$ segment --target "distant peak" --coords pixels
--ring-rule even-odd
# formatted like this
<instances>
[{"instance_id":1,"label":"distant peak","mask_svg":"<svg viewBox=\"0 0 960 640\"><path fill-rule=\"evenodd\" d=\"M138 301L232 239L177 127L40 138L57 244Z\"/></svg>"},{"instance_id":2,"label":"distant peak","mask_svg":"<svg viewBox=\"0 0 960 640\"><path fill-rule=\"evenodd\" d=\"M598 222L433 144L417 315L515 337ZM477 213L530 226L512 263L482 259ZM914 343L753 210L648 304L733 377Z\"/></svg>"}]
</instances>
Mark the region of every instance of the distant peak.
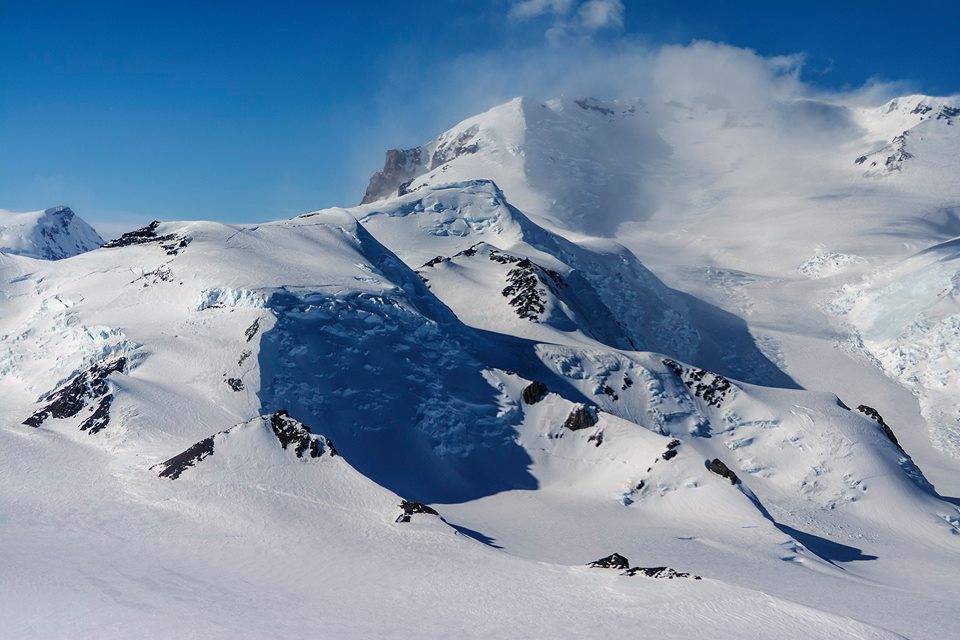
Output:
<instances>
[{"instance_id":1,"label":"distant peak","mask_svg":"<svg viewBox=\"0 0 960 640\"><path fill-rule=\"evenodd\" d=\"M68 206L64 205L58 205L53 207L48 208L43 211L44 215L49 216L56 216L73 217L75 214L72 209Z\"/></svg>"}]
</instances>

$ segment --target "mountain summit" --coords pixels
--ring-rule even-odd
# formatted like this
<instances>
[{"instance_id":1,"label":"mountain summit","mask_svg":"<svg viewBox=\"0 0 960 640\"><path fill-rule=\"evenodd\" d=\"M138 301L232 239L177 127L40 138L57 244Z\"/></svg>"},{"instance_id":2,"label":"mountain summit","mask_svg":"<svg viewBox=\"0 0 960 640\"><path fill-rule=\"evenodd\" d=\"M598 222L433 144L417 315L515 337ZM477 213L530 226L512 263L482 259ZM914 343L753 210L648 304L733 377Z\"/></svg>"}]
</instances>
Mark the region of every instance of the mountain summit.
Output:
<instances>
[{"instance_id":1,"label":"mountain summit","mask_svg":"<svg viewBox=\"0 0 960 640\"><path fill-rule=\"evenodd\" d=\"M104 241L93 228L66 206L57 206L41 211L18 213L0 210L0 252L22 255L47 260L59 260L92 250L102 245Z\"/></svg>"}]
</instances>

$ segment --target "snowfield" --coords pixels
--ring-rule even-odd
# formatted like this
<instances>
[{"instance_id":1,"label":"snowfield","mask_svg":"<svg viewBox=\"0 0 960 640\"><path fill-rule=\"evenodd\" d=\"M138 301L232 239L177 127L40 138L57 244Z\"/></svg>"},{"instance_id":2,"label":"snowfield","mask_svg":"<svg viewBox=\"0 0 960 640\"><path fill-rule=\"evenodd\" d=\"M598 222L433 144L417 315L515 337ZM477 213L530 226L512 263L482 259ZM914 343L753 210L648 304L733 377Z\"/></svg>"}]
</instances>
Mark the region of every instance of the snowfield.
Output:
<instances>
[{"instance_id":1,"label":"snowfield","mask_svg":"<svg viewBox=\"0 0 960 640\"><path fill-rule=\"evenodd\" d=\"M422 147L392 152L357 207L325 209L256 225L158 221L105 243L71 211L0 220L0 541L0 637L9 638L326 638L584 638L950 638L960 602L960 417L957 413L956 204L959 195L955 101L911 95L876 108L803 103L752 114L632 101L518 99L467 120ZM769 118L856 123L831 146L796 149L775 170L797 173L789 188L765 184L747 145L732 144L742 127L763 136ZM44 231L49 217L68 221L70 241ZM729 145L729 156L690 145Z\"/></svg>"}]
</instances>

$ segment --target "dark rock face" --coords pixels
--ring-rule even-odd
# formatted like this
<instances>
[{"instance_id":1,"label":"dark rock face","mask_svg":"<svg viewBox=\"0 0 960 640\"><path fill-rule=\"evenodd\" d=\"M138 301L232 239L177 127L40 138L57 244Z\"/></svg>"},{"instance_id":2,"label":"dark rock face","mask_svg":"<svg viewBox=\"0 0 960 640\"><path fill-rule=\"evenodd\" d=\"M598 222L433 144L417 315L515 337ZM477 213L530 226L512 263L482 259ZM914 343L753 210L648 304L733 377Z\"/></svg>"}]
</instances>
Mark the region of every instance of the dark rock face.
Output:
<instances>
[{"instance_id":1,"label":"dark rock face","mask_svg":"<svg viewBox=\"0 0 960 640\"><path fill-rule=\"evenodd\" d=\"M675 449L681 445L680 441L676 439L672 439L667 445L667 450L671 450Z\"/></svg>"},{"instance_id":2,"label":"dark rock face","mask_svg":"<svg viewBox=\"0 0 960 640\"><path fill-rule=\"evenodd\" d=\"M574 431L588 428L596 425L598 421L595 409L581 405L577 405L570 413L564 423L564 428Z\"/></svg>"},{"instance_id":3,"label":"dark rock face","mask_svg":"<svg viewBox=\"0 0 960 640\"><path fill-rule=\"evenodd\" d=\"M309 451L310 458L318 458L323 450L323 445L318 436L313 435L309 428L298 421L290 417L285 410L279 410L271 416L271 427L283 449L287 449L289 445L293 444L295 453L298 458L302 457Z\"/></svg>"},{"instance_id":4,"label":"dark rock face","mask_svg":"<svg viewBox=\"0 0 960 640\"><path fill-rule=\"evenodd\" d=\"M604 436L603 431L599 431L599 432L592 435L588 438L588 442L594 442L596 447L600 447L604 440Z\"/></svg>"},{"instance_id":5,"label":"dark rock face","mask_svg":"<svg viewBox=\"0 0 960 640\"><path fill-rule=\"evenodd\" d=\"M409 186L410 181L416 176L417 171L420 166L422 151L419 147L408 149L391 149L387 151L383 169L375 173L371 177L360 204L366 204L397 193L401 195L400 188Z\"/></svg>"},{"instance_id":6,"label":"dark rock face","mask_svg":"<svg viewBox=\"0 0 960 640\"><path fill-rule=\"evenodd\" d=\"M113 394L107 394L101 398L97 406L91 415L86 418L80 425L80 430L89 432L91 434L95 434L102 430L109 424L110 418L110 409L113 399Z\"/></svg>"},{"instance_id":7,"label":"dark rock face","mask_svg":"<svg viewBox=\"0 0 960 640\"><path fill-rule=\"evenodd\" d=\"M705 465L708 470L729 480L732 485L737 485L740 481L736 474L730 469L723 462L717 458L706 462Z\"/></svg>"},{"instance_id":8,"label":"dark rock face","mask_svg":"<svg viewBox=\"0 0 960 640\"><path fill-rule=\"evenodd\" d=\"M664 579L685 578L692 578L695 580L701 580L701 576L692 575L686 572L680 572L668 567L633 567L623 572L622 575L629 576L643 575L647 577Z\"/></svg>"},{"instance_id":9,"label":"dark rock face","mask_svg":"<svg viewBox=\"0 0 960 640\"><path fill-rule=\"evenodd\" d=\"M662 456L663 460L668 461L677 456L678 454L677 449L668 449Z\"/></svg>"},{"instance_id":10,"label":"dark rock face","mask_svg":"<svg viewBox=\"0 0 960 640\"><path fill-rule=\"evenodd\" d=\"M94 402L98 403L91 416L85 419L80 429L92 434L101 431L109 422L109 411L113 398L109 392L108 377L115 373L121 373L125 370L127 361L124 356L111 361L96 364L72 378L66 385L44 396L39 400L47 404L23 421L26 426L39 427L50 417L58 419L74 417L83 409Z\"/></svg>"},{"instance_id":11,"label":"dark rock face","mask_svg":"<svg viewBox=\"0 0 960 640\"><path fill-rule=\"evenodd\" d=\"M587 566L595 568L601 568L623 570L628 569L629 565L628 559L618 553L614 553L608 556L589 563Z\"/></svg>"},{"instance_id":12,"label":"dark rock face","mask_svg":"<svg viewBox=\"0 0 960 640\"><path fill-rule=\"evenodd\" d=\"M431 158L429 169L432 170L443 165L460 156L476 153L479 149L479 144L475 139L479 131L478 127L475 125L465 130L459 134L453 139L442 143L438 145Z\"/></svg>"},{"instance_id":13,"label":"dark rock face","mask_svg":"<svg viewBox=\"0 0 960 640\"><path fill-rule=\"evenodd\" d=\"M213 455L214 449L214 441L213 437L209 437L197 443L196 443L183 452L151 468L160 468L159 477L164 477L174 480L178 478L188 468L193 466L208 456Z\"/></svg>"},{"instance_id":14,"label":"dark rock face","mask_svg":"<svg viewBox=\"0 0 960 640\"><path fill-rule=\"evenodd\" d=\"M535 322L539 320L545 309L545 301L546 291L540 288L541 282L536 273L532 262L527 259L523 259L507 273L508 286L502 290L502 296L509 298L509 304L515 308L518 316Z\"/></svg>"},{"instance_id":15,"label":"dark rock face","mask_svg":"<svg viewBox=\"0 0 960 640\"><path fill-rule=\"evenodd\" d=\"M537 381L533 381L522 390L522 399L525 404L532 405L538 403L545 397L548 392L547 384Z\"/></svg>"},{"instance_id":16,"label":"dark rock face","mask_svg":"<svg viewBox=\"0 0 960 640\"><path fill-rule=\"evenodd\" d=\"M733 388L729 380L720 375L711 373L700 368L684 366L671 359L662 359L663 364L677 375L693 392L695 396L702 399L712 406L719 407L724 401Z\"/></svg>"},{"instance_id":17,"label":"dark rock face","mask_svg":"<svg viewBox=\"0 0 960 640\"><path fill-rule=\"evenodd\" d=\"M612 116L615 112L611 109L602 105L592 98L588 98L586 99L578 99L574 101L580 108L597 112L607 116Z\"/></svg>"},{"instance_id":18,"label":"dark rock face","mask_svg":"<svg viewBox=\"0 0 960 640\"><path fill-rule=\"evenodd\" d=\"M175 234L169 234L162 236L158 236L156 231L160 224L156 219L147 226L133 231L122 234L119 238L110 241L104 244L102 248L114 248L151 243L158 243L168 255L176 255L190 244L193 238L179 236Z\"/></svg>"},{"instance_id":19,"label":"dark rock face","mask_svg":"<svg viewBox=\"0 0 960 640\"><path fill-rule=\"evenodd\" d=\"M249 342L256 336L260 329L260 320L258 317L245 331L246 342Z\"/></svg>"},{"instance_id":20,"label":"dark rock face","mask_svg":"<svg viewBox=\"0 0 960 640\"><path fill-rule=\"evenodd\" d=\"M444 256L439 256L439 255L434 258L428 261L421 266L421 268L428 268L433 267L447 260Z\"/></svg>"},{"instance_id":21,"label":"dark rock face","mask_svg":"<svg viewBox=\"0 0 960 640\"><path fill-rule=\"evenodd\" d=\"M244 389L244 385L241 379L237 378L228 378L225 382L233 391L238 392Z\"/></svg>"},{"instance_id":22,"label":"dark rock face","mask_svg":"<svg viewBox=\"0 0 960 640\"><path fill-rule=\"evenodd\" d=\"M876 409L866 405L859 405L856 410L877 422L889 440L902 451L904 451L890 426L885 422L883 418Z\"/></svg>"},{"instance_id":23,"label":"dark rock face","mask_svg":"<svg viewBox=\"0 0 960 640\"><path fill-rule=\"evenodd\" d=\"M411 516L415 514L425 514L439 516L438 512L432 508L420 502L409 501L403 500L400 505L402 511L400 515L396 518L395 522L400 523L407 523L411 521Z\"/></svg>"}]
</instances>

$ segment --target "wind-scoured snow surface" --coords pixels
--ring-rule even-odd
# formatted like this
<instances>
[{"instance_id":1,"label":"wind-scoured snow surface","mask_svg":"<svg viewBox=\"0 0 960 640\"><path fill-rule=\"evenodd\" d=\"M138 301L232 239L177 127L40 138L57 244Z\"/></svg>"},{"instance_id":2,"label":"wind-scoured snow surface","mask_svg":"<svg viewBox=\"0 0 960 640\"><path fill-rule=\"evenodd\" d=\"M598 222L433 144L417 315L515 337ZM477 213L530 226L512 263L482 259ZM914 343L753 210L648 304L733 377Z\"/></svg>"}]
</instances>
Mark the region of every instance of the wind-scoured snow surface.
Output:
<instances>
[{"instance_id":1,"label":"wind-scoured snow surface","mask_svg":"<svg viewBox=\"0 0 960 640\"><path fill-rule=\"evenodd\" d=\"M323 210L260 225L159 221L61 261L0 253L0 589L0 636L15 638L262 638L479 637L943 638L952 635L960 596L960 515L952 423L956 401L953 243L956 148L951 102L914 95L876 108L795 104L783 113L834 121L836 107L856 123L856 134L796 160L833 159L821 190L757 190L750 206L736 156L687 174L686 209L634 209L682 180L672 169L696 157L684 140L727 145L738 156L737 127L763 128L759 115L635 101L519 99L467 120L421 148L391 154L357 208Z\"/></svg>"}]
</instances>

